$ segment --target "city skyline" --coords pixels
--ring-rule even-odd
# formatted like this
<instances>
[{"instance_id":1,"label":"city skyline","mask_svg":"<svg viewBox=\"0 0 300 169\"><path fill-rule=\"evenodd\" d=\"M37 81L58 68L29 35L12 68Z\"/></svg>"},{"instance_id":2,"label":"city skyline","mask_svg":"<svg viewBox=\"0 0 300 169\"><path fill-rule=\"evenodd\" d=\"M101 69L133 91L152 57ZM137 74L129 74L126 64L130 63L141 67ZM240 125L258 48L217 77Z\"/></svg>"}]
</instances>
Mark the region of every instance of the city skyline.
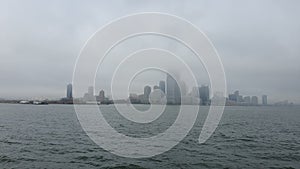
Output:
<instances>
[{"instance_id":1,"label":"city skyline","mask_svg":"<svg viewBox=\"0 0 300 169\"><path fill-rule=\"evenodd\" d=\"M1 59L0 74L0 98L60 98L65 91L65 84L71 82L77 56L87 39L101 27L110 21L122 16L138 12L149 11L168 13L182 17L191 22L204 31L217 49L224 66L229 91L240 90L245 95L257 95L266 94L270 96L269 101L274 102L279 101L283 98L299 104L300 98L298 93L300 84L299 54L299 22L295 22L298 18L300 11L296 8L300 2L289 3L285 2L255 1L244 3L237 2L233 4L224 2L210 2L202 3L197 1L185 2L177 1L173 2L149 3L142 2L128 3L110 3L98 2L92 5L86 4L73 4L71 9L68 2L46 2L42 3L26 2L20 2L16 6L14 2L4 1L0 7L0 21L1 25L0 30L3 34L0 43L1 48L0 55ZM154 45L172 48L177 48L177 45L168 41L160 40ZM60 15L54 15L49 7L59 7L56 9ZM183 58L189 58L188 54L178 51L176 52ZM126 48L110 55L120 55L121 51L127 53ZM112 71L105 68L103 81L106 81L106 73ZM104 6L111 10L97 10ZM141 40L137 39L135 44L141 44ZM186 8L190 10L178 10L178 9ZM198 71L197 75L205 71ZM39 20L48 22L35 22ZM210 82L206 79L203 83ZM194 67L200 67L199 63Z\"/></svg>"},{"instance_id":2,"label":"city skyline","mask_svg":"<svg viewBox=\"0 0 300 169\"><path fill-rule=\"evenodd\" d=\"M149 99L150 94L156 90L159 89L165 94L169 104L180 104L180 92L179 86L178 86L176 81L168 74L166 81L162 80L158 81L158 84L151 85L147 84L143 87L141 85L141 92L129 92L128 97L122 98L117 98L117 100L126 100L133 96L141 100L146 98L142 98L145 94L147 95L146 99ZM269 100L269 96L263 93L257 94L252 94L240 95L239 90L234 90L233 94L229 92L226 96L226 105L285 105L294 104L298 105L298 103L291 102L291 101L284 98L278 101L274 102ZM72 83L67 83L65 91L65 97L60 97L51 99L45 96L41 98L17 98L9 99L0 97L0 100L41 100L39 101L46 100L58 100L62 99L63 100L82 99L85 101L92 101L96 100L105 101L111 100L111 95L106 93L105 94L105 89L101 88L98 95L96 92L94 86L88 86L87 91L82 97L73 97L73 88ZM186 93L182 96L188 96L199 97L202 105L208 105L208 101L215 95L210 92L210 86L203 84L199 86L195 86L190 90L184 89ZM171 96L166 94L168 93L167 89L166 91L168 78L173 88L170 93L172 93ZM144 100L145 101L140 102L144 104L149 104L149 102ZM179 97L175 99L176 96Z\"/></svg>"},{"instance_id":3,"label":"city skyline","mask_svg":"<svg viewBox=\"0 0 300 169\"><path fill-rule=\"evenodd\" d=\"M137 0L87 1L59 0L51 1L29 0L0 0L0 145L0 168L60 169L135 168L160 169L205 168L209 169L216 168L273 168L300 169L300 93L300 20L300 0L279 1L269 0L252 0L246 1L230 0L222 1L200 0Z\"/></svg>"},{"instance_id":4,"label":"city skyline","mask_svg":"<svg viewBox=\"0 0 300 169\"><path fill-rule=\"evenodd\" d=\"M183 89L187 86L184 83L180 86L177 82L171 75L167 74L166 80L160 80L157 85L149 86L151 85L145 85L143 88L143 93L135 93L129 92L128 97L124 98L114 98L117 100L122 100L136 104L169 104L173 105L184 104L191 104L210 105L210 102L213 97L222 97L218 94L213 94L211 93L209 85L196 86L191 89L193 90ZM269 103L268 99L268 95L262 94L261 97L254 95L240 95L239 89L225 96L222 96L226 98L226 106L256 106L261 105L265 106L270 105L288 105L295 104L292 102L288 102L288 100L283 100L279 102ZM114 100L109 96L105 96L105 91L102 89L100 90L99 95L95 94L94 88L93 86L89 86L86 93L84 93L83 97L75 98L74 99L79 99L83 102L92 103L96 101L101 103L113 103ZM72 84L67 84L67 94L66 98L61 99L73 99L70 95L70 92L72 96ZM163 101L163 98L166 98L166 102ZM181 90L186 91L181 94ZM199 98L198 102L195 98Z\"/></svg>"},{"instance_id":5,"label":"city skyline","mask_svg":"<svg viewBox=\"0 0 300 169\"><path fill-rule=\"evenodd\" d=\"M147 93L146 99L149 99L150 94L157 89L163 91L166 95L167 101L168 99L168 104L180 104L180 92L179 86L178 86L176 81L171 76L167 75L166 81L162 80L158 81L158 84L151 85L147 84L143 87L144 86L140 86L141 92L129 92L128 97L122 98L117 98L117 100L126 100L133 96L142 101L141 97ZM256 94L248 94L240 95L238 90L234 90L233 93L229 92L226 96L226 105L281 105L300 104L291 101L285 98L275 101L269 101L271 97L270 97L264 93ZM82 99L86 101L92 101L96 100L98 101L111 100L111 95L104 92L108 91L100 87L99 94L96 93L94 86L88 86L87 91L82 97L73 97L73 88L72 83L67 83L65 91L65 97L49 98L46 96L39 98L0 98L0 100L41 100L39 101L46 100L58 100L62 99L63 100ZM188 96L199 97L202 105L208 105L208 101L214 96L210 92L209 85L202 84L199 86L195 86L189 91L186 87L184 96ZM173 96L167 95L167 84L168 78L171 82L173 87L173 91L169 92ZM144 104L149 104L149 102L144 100L145 101L140 102ZM197 90L198 94L195 94ZM175 99L176 96L179 97Z\"/></svg>"}]
</instances>

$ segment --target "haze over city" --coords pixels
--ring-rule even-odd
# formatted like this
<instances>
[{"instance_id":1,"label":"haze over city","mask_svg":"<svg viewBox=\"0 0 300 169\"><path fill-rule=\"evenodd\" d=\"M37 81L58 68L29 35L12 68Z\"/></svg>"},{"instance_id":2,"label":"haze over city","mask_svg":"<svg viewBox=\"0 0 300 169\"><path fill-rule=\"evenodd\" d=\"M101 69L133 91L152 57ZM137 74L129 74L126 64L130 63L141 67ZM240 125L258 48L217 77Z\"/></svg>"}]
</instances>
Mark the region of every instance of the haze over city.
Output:
<instances>
[{"instance_id":1,"label":"haze over city","mask_svg":"<svg viewBox=\"0 0 300 169\"><path fill-rule=\"evenodd\" d=\"M192 169L273 168L300 169L300 94L300 19L300 0L184 0L26 0L0 0L0 168L38 169L43 168L62 169L115 169L119 168L126 169Z\"/></svg>"},{"instance_id":2,"label":"haze over city","mask_svg":"<svg viewBox=\"0 0 300 169\"><path fill-rule=\"evenodd\" d=\"M138 12L160 12L173 14L185 18L194 24L205 33L215 46L223 63L227 80L228 94L238 90L244 95L255 95L259 96L266 94L271 102L286 100L296 103L300 103L299 91L300 87L300 61L299 36L300 23L296 22L300 13L298 9L299 1L250 1L242 3L238 1L217 2L209 1L192 1L188 2L176 1L166 1L158 3L148 3L144 1L132 1L128 3L121 1L114 1L108 4L104 1L83 4L76 1L51 1L47 2L33 1L0 1L0 60L0 98L60 98L65 96L65 86L72 81L72 76L77 56L88 38L100 28L112 20L122 16ZM184 59L191 62L190 53L175 42L161 37L146 36L127 41L110 54L117 58L121 55L125 55L131 51L145 47L154 47L175 48L175 52ZM136 92L142 92L145 85L152 85L163 77L155 72L145 78L141 77L131 89ZM102 67L94 90L107 89L109 82L106 83L106 79L113 71L109 67L113 61L108 60L106 66ZM210 84L204 67L198 63L193 65L199 84ZM149 46L151 42L155 42L154 46ZM136 45L142 40L142 44Z\"/></svg>"}]
</instances>

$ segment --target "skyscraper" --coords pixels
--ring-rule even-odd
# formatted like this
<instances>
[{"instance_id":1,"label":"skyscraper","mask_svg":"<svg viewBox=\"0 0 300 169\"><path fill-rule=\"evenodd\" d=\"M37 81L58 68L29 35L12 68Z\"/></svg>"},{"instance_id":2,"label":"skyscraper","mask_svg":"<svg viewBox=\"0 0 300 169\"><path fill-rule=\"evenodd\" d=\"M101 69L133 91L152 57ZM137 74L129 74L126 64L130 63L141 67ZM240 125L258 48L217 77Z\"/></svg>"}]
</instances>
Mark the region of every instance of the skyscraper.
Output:
<instances>
[{"instance_id":1,"label":"skyscraper","mask_svg":"<svg viewBox=\"0 0 300 169\"><path fill-rule=\"evenodd\" d=\"M160 81L159 83L159 87L162 92L165 93L165 81Z\"/></svg>"},{"instance_id":2,"label":"skyscraper","mask_svg":"<svg viewBox=\"0 0 300 169\"><path fill-rule=\"evenodd\" d=\"M130 103L133 104L140 103L139 96L138 95L134 93L130 93L129 98Z\"/></svg>"},{"instance_id":3,"label":"skyscraper","mask_svg":"<svg viewBox=\"0 0 300 169\"><path fill-rule=\"evenodd\" d=\"M238 90L234 92L234 94L236 97L237 99L239 95L239 91Z\"/></svg>"},{"instance_id":4,"label":"skyscraper","mask_svg":"<svg viewBox=\"0 0 300 169\"><path fill-rule=\"evenodd\" d=\"M200 98L202 102L202 105L208 105L209 103L209 87L207 86L202 85L199 89Z\"/></svg>"},{"instance_id":5,"label":"skyscraper","mask_svg":"<svg viewBox=\"0 0 300 169\"><path fill-rule=\"evenodd\" d=\"M73 98L72 93L72 84L68 84L67 87L67 99L72 99Z\"/></svg>"},{"instance_id":6,"label":"skyscraper","mask_svg":"<svg viewBox=\"0 0 300 169\"><path fill-rule=\"evenodd\" d=\"M258 97L256 96L252 96L251 101L252 105L258 105Z\"/></svg>"},{"instance_id":7,"label":"skyscraper","mask_svg":"<svg viewBox=\"0 0 300 169\"><path fill-rule=\"evenodd\" d=\"M230 101L235 101L236 103L236 98L235 94L229 94L228 98L229 98Z\"/></svg>"},{"instance_id":8,"label":"skyscraper","mask_svg":"<svg viewBox=\"0 0 300 169\"><path fill-rule=\"evenodd\" d=\"M144 89L144 101L145 103L149 103L149 98L151 91L151 87L149 86L145 86Z\"/></svg>"},{"instance_id":9,"label":"skyscraper","mask_svg":"<svg viewBox=\"0 0 300 169\"><path fill-rule=\"evenodd\" d=\"M88 95L90 96L94 96L94 90L93 86L89 86L91 87L88 87Z\"/></svg>"},{"instance_id":10,"label":"skyscraper","mask_svg":"<svg viewBox=\"0 0 300 169\"><path fill-rule=\"evenodd\" d=\"M94 97L94 90L93 86L89 86L91 87L88 87L88 92L84 94L83 100L84 99L86 101L95 101L96 97Z\"/></svg>"},{"instance_id":11,"label":"skyscraper","mask_svg":"<svg viewBox=\"0 0 300 169\"><path fill-rule=\"evenodd\" d=\"M167 87L167 103L170 104L180 104L181 102L181 95L179 86L175 79L170 75L168 73L167 78L167 82L166 80L167 84L166 83Z\"/></svg>"},{"instance_id":12,"label":"skyscraper","mask_svg":"<svg viewBox=\"0 0 300 169\"><path fill-rule=\"evenodd\" d=\"M99 101L102 102L105 100L105 94L104 90L101 90L99 93Z\"/></svg>"},{"instance_id":13,"label":"skyscraper","mask_svg":"<svg viewBox=\"0 0 300 169\"><path fill-rule=\"evenodd\" d=\"M193 87L191 93L190 92L191 96L198 98L199 98L199 88L197 87Z\"/></svg>"},{"instance_id":14,"label":"skyscraper","mask_svg":"<svg viewBox=\"0 0 300 169\"><path fill-rule=\"evenodd\" d=\"M262 98L262 103L263 105L267 105L268 104L267 101L267 95L263 95Z\"/></svg>"},{"instance_id":15,"label":"skyscraper","mask_svg":"<svg viewBox=\"0 0 300 169\"><path fill-rule=\"evenodd\" d=\"M246 105L250 105L251 103L251 97L249 96L245 96L244 99L244 103L245 101Z\"/></svg>"}]
</instances>

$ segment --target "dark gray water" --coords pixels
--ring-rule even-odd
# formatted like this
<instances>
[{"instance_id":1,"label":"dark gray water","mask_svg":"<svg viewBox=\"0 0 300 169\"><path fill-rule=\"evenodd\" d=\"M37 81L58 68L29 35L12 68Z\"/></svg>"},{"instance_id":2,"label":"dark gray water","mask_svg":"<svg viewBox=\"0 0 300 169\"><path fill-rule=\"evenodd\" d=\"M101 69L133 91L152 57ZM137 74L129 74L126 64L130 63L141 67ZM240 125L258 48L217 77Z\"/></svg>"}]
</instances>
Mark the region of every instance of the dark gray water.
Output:
<instances>
[{"instance_id":1,"label":"dark gray water","mask_svg":"<svg viewBox=\"0 0 300 169\"><path fill-rule=\"evenodd\" d=\"M198 144L198 138L204 121L207 114L207 107L201 108L197 121L187 137L182 142L166 153L151 158L141 159L130 159L116 156L104 150L91 141L81 128L72 105L48 105L44 106L24 105L0 104L0 168L173 168L171 169L180 168L300 168L300 107L226 107L222 120L213 136L205 144ZM130 136L150 136L164 131L174 120L177 114L170 111L162 115L158 120L143 127L137 127L136 124L128 122L115 112L112 104L108 106L101 106L105 116L112 126L118 131Z\"/></svg>"}]
</instances>

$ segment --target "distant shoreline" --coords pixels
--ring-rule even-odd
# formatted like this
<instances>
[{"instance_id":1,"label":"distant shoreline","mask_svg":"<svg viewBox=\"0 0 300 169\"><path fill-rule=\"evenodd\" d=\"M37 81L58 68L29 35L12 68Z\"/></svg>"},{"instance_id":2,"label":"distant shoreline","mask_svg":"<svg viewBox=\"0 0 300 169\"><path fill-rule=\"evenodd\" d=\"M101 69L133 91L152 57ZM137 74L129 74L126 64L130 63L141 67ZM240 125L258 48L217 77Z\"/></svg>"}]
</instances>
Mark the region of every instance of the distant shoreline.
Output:
<instances>
[{"instance_id":1,"label":"distant shoreline","mask_svg":"<svg viewBox=\"0 0 300 169\"><path fill-rule=\"evenodd\" d=\"M124 104L130 104L128 103L113 103L105 104L87 103L62 103L58 101L49 101L45 104L39 104L25 103L23 104L19 102L22 100L0 100L0 104L9 104L26 105L97 105L101 106L102 105L107 105ZM295 104L291 105L278 105L270 104L268 105L225 105L225 107L285 107L300 106L300 105ZM136 105L151 105L151 104L133 103L131 104ZM169 106L178 106L181 104L166 104ZM201 107L208 107L211 105L198 105ZM191 104L182 104L185 105L193 105ZM160 105L158 104L153 104L156 105Z\"/></svg>"}]
</instances>

